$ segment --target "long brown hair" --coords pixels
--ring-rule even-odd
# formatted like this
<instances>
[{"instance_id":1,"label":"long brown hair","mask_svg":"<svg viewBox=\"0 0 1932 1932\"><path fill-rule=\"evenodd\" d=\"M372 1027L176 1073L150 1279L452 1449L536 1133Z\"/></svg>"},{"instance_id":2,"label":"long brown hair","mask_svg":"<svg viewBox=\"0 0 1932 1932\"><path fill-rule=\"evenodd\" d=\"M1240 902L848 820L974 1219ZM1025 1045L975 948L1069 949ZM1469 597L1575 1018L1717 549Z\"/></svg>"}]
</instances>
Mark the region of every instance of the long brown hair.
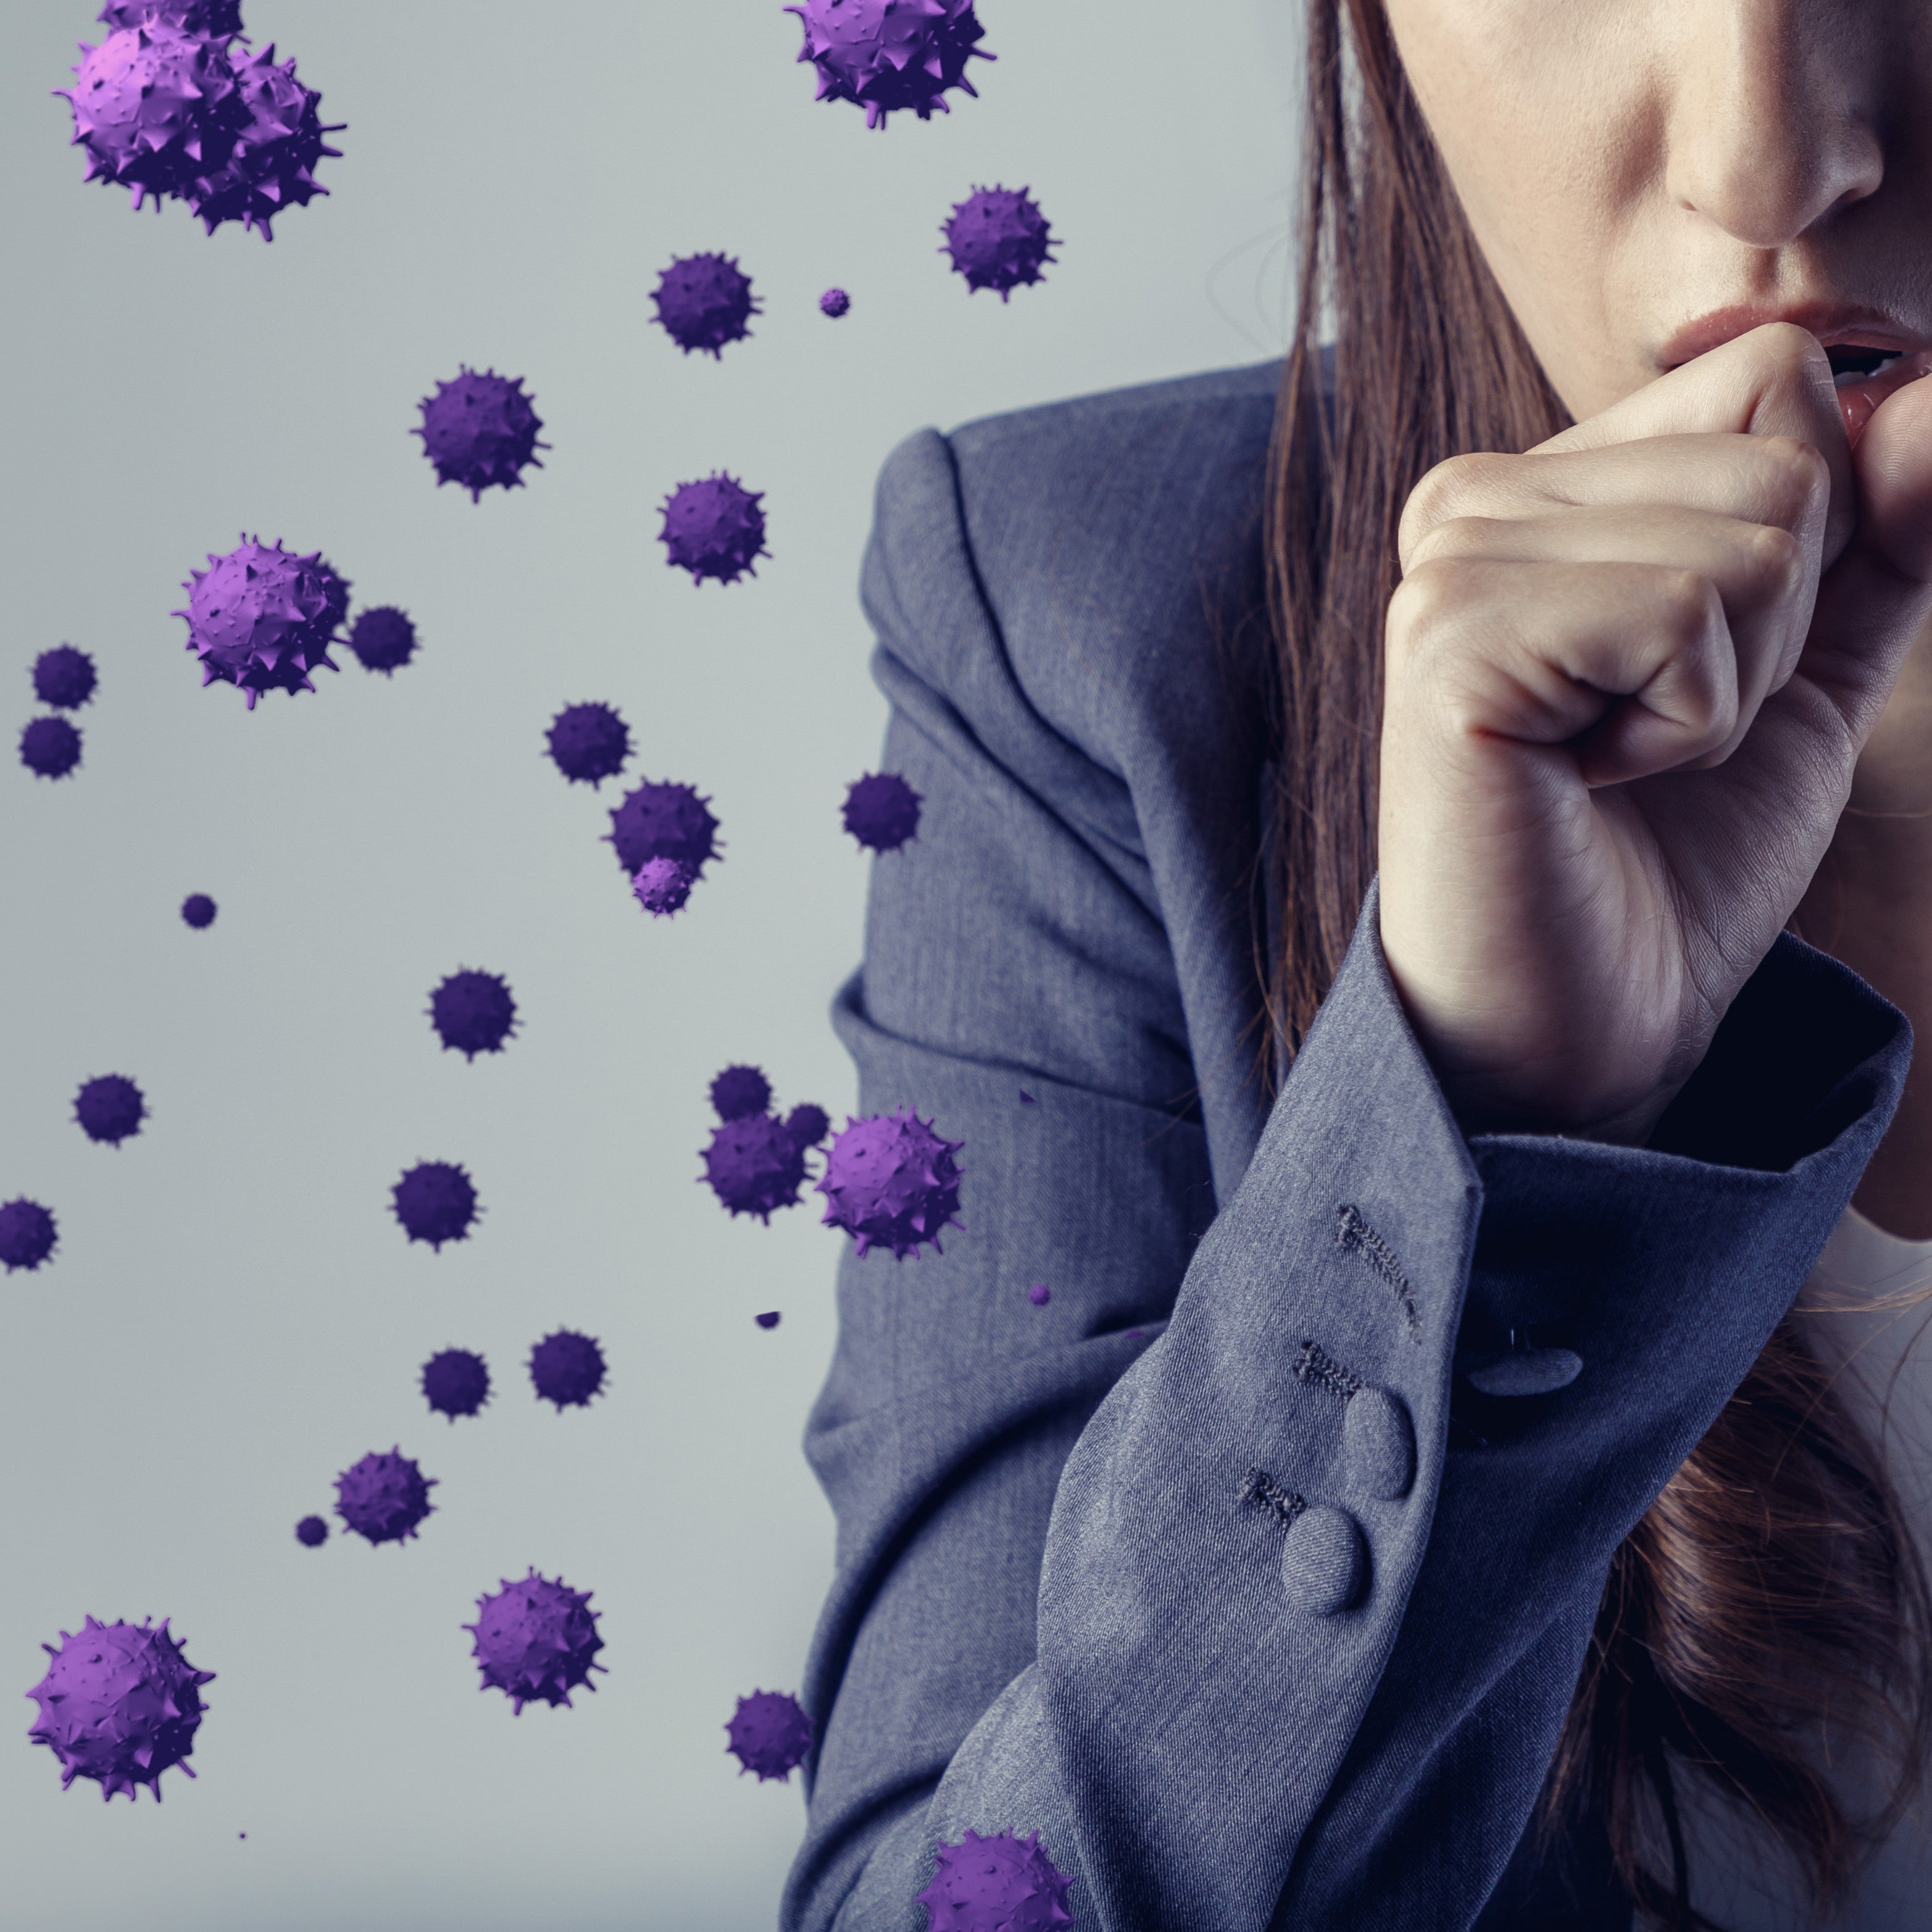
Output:
<instances>
[{"instance_id":1,"label":"long brown hair","mask_svg":"<svg viewBox=\"0 0 1932 1932\"><path fill-rule=\"evenodd\" d=\"M1676 1928L1708 1925L1693 1909L1675 1776L1699 1774L1778 1843L1820 1912L1845 1898L1866 1848L1894 1824L1912 1795L1932 1731L1932 1662L1924 1576L1880 1457L1789 1320L1616 1556L1582 1673L1539 1809L1542 1827L1558 1836L1583 1816L1606 1830L1616 1871L1641 1910ZM1436 462L1470 450L1521 450L1557 432L1568 420L1479 252L1392 44L1379 0L1307 0L1307 102L1300 316L1285 377L1267 528L1280 731L1272 850L1282 932L1269 994L1272 1018L1292 1053L1339 969L1373 872L1383 614L1397 578L1395 534L1406 494ZM1823 1774L1832 1744L1864 1736L1892 1769L1890 1794L1871 1815L1852 1816Z\"/></svg>"}]
</instances>

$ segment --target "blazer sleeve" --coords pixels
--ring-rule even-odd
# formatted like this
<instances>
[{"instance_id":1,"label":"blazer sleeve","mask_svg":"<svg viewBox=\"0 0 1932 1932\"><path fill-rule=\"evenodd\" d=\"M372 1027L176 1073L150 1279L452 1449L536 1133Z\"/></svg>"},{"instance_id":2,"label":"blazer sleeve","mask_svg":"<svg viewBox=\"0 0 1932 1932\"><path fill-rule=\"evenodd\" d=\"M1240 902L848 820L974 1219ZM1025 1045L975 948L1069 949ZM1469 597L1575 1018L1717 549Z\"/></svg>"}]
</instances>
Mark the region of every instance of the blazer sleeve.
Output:
<instances>
[{"instance_id":1,"label":"blazer sleeve","mask_svg":"<svg viewBox=\"0 0 1932 1932\"><path fill-rule=\"evenodd\" d=\"M930 450L888 466L866 587L891 716L886 758L926 798L919 840L875 865L864 966L836 1005L867 1113L909 1104L964 1147L963 1222L940 1257L844 1258L837 1352L806 1442L839 1522L836 1576L808 1666L809 1826L782 1907L786 1932L925 1932L936 1843L1034 1832L1062 1874L1076 1932L1378 1932L1473 1925L1522 1835L1574 1687L1612 1553L1734 1389L1798 1289L1895 1106L1910 1042L1903 1019L1841 967L1786 938L1763 964L1649 1148L1460 1133L1403 1018L1377 944L1374 900L1237 1191L1216 1211L1172 960L1121 783L1027 704ZM1581 1368L1539 1394L1482 1394L1528 1352Z\"/></svg>"}]
</instances>

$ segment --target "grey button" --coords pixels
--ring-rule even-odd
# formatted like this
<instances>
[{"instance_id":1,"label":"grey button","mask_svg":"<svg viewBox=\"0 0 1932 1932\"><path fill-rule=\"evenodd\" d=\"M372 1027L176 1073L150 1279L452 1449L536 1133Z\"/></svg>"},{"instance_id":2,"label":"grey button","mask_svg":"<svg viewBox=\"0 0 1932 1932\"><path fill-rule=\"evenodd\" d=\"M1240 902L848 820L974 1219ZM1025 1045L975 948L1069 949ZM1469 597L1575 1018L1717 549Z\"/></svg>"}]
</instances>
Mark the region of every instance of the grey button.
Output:
<instances>
[{"instance_id":1,"label":"grey button","mask_svg":"<svg viewBox=\"0 0 1932 1932\"><path fill-rule=\"evenodd\" d=\"M1532 1396L1561 1390L1575 1381L1583 1369L1582 1358L1570 1350L1556 1348L1528 1348L1514 1351L1468 1372L1466 1380L1482 1394L1499 1397Z\"/></svg>"},{"instance_id":2,"label":"grey button","mask_svg":"<svg viewBox=\"0 0 1932 1932\"><path fill-rule=\"evenodd\" d=\"M1361 1593L1368 1568L1367 1552L1362 1534L1354 1520L1342 1510L1328 1505L1313 1505L1301 1514L1290 1528L1284 1540L1281 1562L1282 1586L1292 1604L1313 1616L1328 1616L1348 1608Z\"/></svg>"},{"instance_id":3,"label":"grey button","mask_svg":"<svg viewBox=\"0 0 1932 1932\"><path fill-rule=\"evenodd\" d=\"M1352 1483L1368 1495L1383 1499L1398 1498L1407 1493L1413 1480L1414 1459L1413 1430L1407 1412L1400 1400L1384 1389L1364 1386L1349 1398L1344 1412L1343 1440L1347 1472Z\"/></svg>"}]
</instances>

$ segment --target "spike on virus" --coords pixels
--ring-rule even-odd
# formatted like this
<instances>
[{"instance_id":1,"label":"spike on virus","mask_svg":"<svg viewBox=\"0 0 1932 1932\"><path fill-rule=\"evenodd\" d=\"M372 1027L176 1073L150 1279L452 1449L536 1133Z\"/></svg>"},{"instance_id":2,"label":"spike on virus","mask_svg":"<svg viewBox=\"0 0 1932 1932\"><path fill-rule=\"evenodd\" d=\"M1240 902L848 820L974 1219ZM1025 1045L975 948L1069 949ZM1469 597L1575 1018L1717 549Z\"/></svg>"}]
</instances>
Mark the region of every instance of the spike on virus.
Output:
<instances>
[{"instance_id":1,"label":"spike on virus","mask_svg":"<svg viewBox=\"0 0 1932 1932\"><path fill-rule=\"evenodd\" d=\"M766 525L762 508L763 494L748 492L735 478L719 472L709 478L681 483L662 507L664 521L660 534L670 566L688 571L698 586L708 578L728 586L746 574L755 575L754 560L771 554L764 547Z\"/></svg>"},{"instance_id":2,"label":"spike on virus","mask_svg":"<svg viewBox=\"0 0 1932 1932\"><path fill-rule=\"evenodd\" d=\"M825 1110L812 1103L802 1103L793 1110L784 1120L785 1131L797 1147L807 1150L821 1146L830 1130L830 1120Z\"/></svg>"},{"instance_id":3,"label":"spike on virus","mask_svg":"<svg viewBox=\"0 0 1932 1932\"><path fill-rule=\"evenodd\" d=\"M578 1331L559 1329L534 1346L529 1365L532 1382L539 1399L550 1401L560 1413L566 1406L586 1406L604 1388L607 1363L596 1340Z\"/></svg>"},{"instance_id":4,"label":"spike on virus","mask_svg":"<svg viewBox=\"0 0 1932 1932\"><path fill-rule=\"evenodd\" d=\"M469 490L475 503L484 488L522 487L525 466L543 466L534 452L550 447L537 439L543 424L521 386L523 379L498 376L492 370L479 374L463 364L456 379L437 383L436 393L420 403L423 422L410 432L422 438L425 454L436 471L439 487L452 482Z\"/></svg>"},{"instance_id":5,"label":"spike on virus","mask_svg":"<svg viewBox=\"0 0 1932 1932\"><path fill-rule=\"evenodd\" d=\"M580 1688L595 1691L590 1675L608 1668L594 1660L604 1646L598 1630L598 1613L589 1609L592 1592L574 1592L560 1579L545 1580L532 1568L524 1580L502 1580L500 1592L478 1598L477 1622L462 1627L473 1635L472 1654L480 1666L482 1689L497 1688L511 1698L517 1716L528 1702L571 1708L570 1691Z\"/></svg>"},{"instance_id":6,"label":"spike on virus","mask_svg":"<svg viewBox=\"0 0 1932 1932\"><path fill-rule=\"evenodd\" d=\"M322 158L338 158L342 151L328 145L326 137L347 124L323 124L320 118L320 93L297 79L294 58L278 66L273 44L233 68L236 130L223 160L196 176L184 192L208 235L227 220L260 232L265 242L273 242L272 223L278 215L329 192L316 180L313 170Z\"/></svg>"},{"instance_id":7,"label":"spike on virus","mask_svg":"<svg viewBox=\"0 0 1932 1932\"><path fill-rule=\"evenodd\" d=\"M741 1775L754 1772L760 1781L785 1780L808 1754L814 1734L810 1720L794 1696L756 1690L739 1698L733 1718L727 1722L728 1753L740 1759Z\"/></svg>"},{"instance_id":8,"label":"spike on virus","mask_svg":"<svg viewBox=\"0 0 1932 1932\"><path fill-rule=\"evenodd\" d=\"M412 660L417 646L417 634L413 623L404 612L394 607L374 607L359 613L347 636L347 645L366 671L388 675Z\"/></svg>"},{"instance_id":9,"label":"spike on virus","mask_svg":"<svg viewBox=\"0 0 1932 1932\"><path fill-rule=\"evenodd\" d=\"M721 360L722 347L749 337L749 317L760 312L750 279L740 271L736 260L718 252L675 259L662 273L652 298L657 308L656 320L686 354L698 350Z\"/></svg>"},{"instance_id":10,"label":"spike on virus","mask_svg":"<svg viewBox=\"0 0 1932 1932\"><path fill-rule=\"evenodd\" d=\"M957 1226L961 1172L953 1158L964 1143L947 1141L908 1107L890 1113L851 1120L834 1142L816 1190L827 1198L823 1224L840 1226L854 1238L862 1259L875 1246L890 1247L896 1259L916 1258L926 1243L940 1252L939 1232L948 1224Z\"/></svg>"},{"instance_id":11,"label":"spike on virus","mask_svg":"<svg viewBox=\"0 0 1932 1932\"><path fill-rule=\"evenodd\" d=\"M597 789L605 778L618 775L632 754L632 743L629 729L617 710L608 704L592 702L568 706L554 717L546 735L549 755L561 773L572 783L584 782Z\"/></svg>"},{"instance_id":12,"label":"spike on virus","mask_svg":"<svg viewBox=\"0 0 1932 1932\"><path fill-rule=\"evenodd\" d=\"M220 680L240 688L251 711L261 694L271 690L315 691L310 674L315 668L338 669L326 654L347 614L350 585L316 553L299 555L276 544L266 547L244 534L236 550L224 555L208 554L208 571L190 571L188 608L173 612L188 625L187 649L200 659L203 687Z\"/></svg>"},{"instance_id":13,"label":"spike on virus","mask_svg":"<svg viewBox=\"0 0 1932 1932\"><path fill-rule=\"evenodd\" d=\"M104 1624L88 1615L80 1634L61 1633L61 1646L42 1645L52 1660L41 1682L26 1694L41 1707L28 1737L52 1750L62 1764L64 1790L79 1777L98 1781L104 1802L122 1792L134 1802L138 1786L145 1784L158 1803L161 1774L178 1766L191 1778L195 1774L187 1762L205 1711L200 1690L214 1674L195 1669L185 1658L184 1641L172 1635L166 1618L158 1628L121 1622Z\"/></svg>"},{"instance_id":14,"label":"spike on virus","mask_svg":"<svg viewBox=\"0 0 1932 1932\"><path fill-rule=\"evenodd\" d=\"M654 917L672 916L682 910L688 902L697 874L692 868L676 860L660 858L648 860L640 867L632 881L632 894L642 908Z\"/></svg>"},{"instance_id":15,"label":"spike on virus","mask_svg":"<svg viewBox=\"0 0 1932 1932\"><path fill-rule=\"evenodd\" d=\"M214 923L218 911L216 903L210 896L196 892L188 896L182 903L180 910L182 920L194 930L205 930Z\"/></svg>"},{"instance_id":16,"label":"spike on virus","mask_svg":"<svg viewBox=\"0 0 1932 1932\"><path fill-rule=\"evenodd\" d=\"M42 1204L22 1197L0 1205L0 1264L8 1272L36 1270L50 1257L58 1240L57 1224L52 1214Z\"/></svg>"},{"instance_id":17,"label":"spike on virus","mask_svg":"<svg viewBox=\"0 0 1932 1932\"><path fill-rule=\"evenodd\" d=\"M866 775L849 786L842 813L844 829L862 847L881 854L899 850L916 835L922 799L902 777L892 772Z\"/></svg>"},{"instance_id":18,"label":"spike on virus","mask_svg":"<svg viewBox=\"0 0 1932 1932\"><path fill-rule=\"evenodd\" d=\"M721 1120L727 1122L765 1112L771 1105L772 1090L769 1082L760 1070L748 1065L733 1065L725 1068L711 1082L708 1093L712 1106Z\"/></svg>"},{"instance_id":19,"label":"spike on virus","mask_svg":"<svg viewBox=\"0 0 1932 1932\"><path fill-rule=\"evenodd\" d=\"M388 1452L370 1452L336 1478L337 1512L350 1529L375 1545L416 1538L419 1524L434 1510L428 1499L428 1490L437 1485L436 1479L424 1478L417 1462L402 1455L398 1447Z\"/></svg>"},{"instance_id":20,"label":"spike on virus","mask_svg":"<svg viewBox=\"0 0 1932 1932\"><path fill-rule=\"evenodd\" d=\"M88 653L64 643L38 655L32 668L32 682L36 698L41 703L60 710L77 709L89 702L97 687L97 673L94 661Z\"/></svg>"},{"instance_id":21,"label":"spike on virus","mask_svg":"<svg viewBox=\"0 0 1932 1932\"><path fill-rule=\"evenodd\" d=\"M946 240L940 252L950 254L954 270L966 280L970 292L993 289L1006 302L1013 287L1041 282L1042 266L1058 259L1050 252L1058 244L1043 214L1027 189L1013 190L975 188L967 201L956 205L941 231Z\"/></svg>"},{"instance_id":22,"label":"spike on virus","mask_svg":"<svg viewBox=\"0 0 1932 1932\"><path fill-rule=\"evenodd\" d=\"M318 1548L327 1540L329 1534L328 1524L321 1516L311 1514L302 1518L296 1524L294 1534L298 1542L306 1548Z\"/></svg>"},{"instance_id":23,"label":"spike on virus","mask_svg":"<svg viewBox=\"0 0 1932 1932\"><path fill-rule=\"evenodd\" d=\"M850 297L842 288L833 287L827 290L820 296L818 305L822 314L830 319L842 319L849 313L851 308Z\"/></svg>"},{"instance_id":24,"label":"spike on virus","mask_svg":"<svg viewBox=\"0 0 1932 1932\"><path fill-rule=\"evenodd\" d=\"M942 1842L935 1846L935 1868L932 1882L914 1900L928 1907L928 1932L1057 1932L1075 1923L1066 1901L1072 1880L1052 1865L1036 1831L1024 1839L1010 1832L983 1837L967 1827L959 1845Z\"/></svg>"},{"instance_id":25,"label":"spike on virus","mask_svg":"<svg viewBox=\"0 0 1932 1932\"><path fill-rule=\"evenodd\" d=\"M977 98L965 71L970 58L995 59L976 44L984 36L971 0L803 0L784 9L800 16L805 37L799 61L812 62L817 70L818 100L850 102L865 108L868 128L884 130L892 111L910 110L924 122L935 111L950 112L945 94L953 88Z\"/></svg>"},{"instance_id":26,"label":"spike on virus","mask_svg":"<svg viewBox=\"0 0 1932 1932\"><path fill-rule=\"evenodd\" d=\"M146 1112L143 1096L136 1083L123 1076L111 1075L89 1079L79 1089L75 1103L76 1119L92 1142L115 1145L138 1132Z\"/></svg>"},{"instance_id":27,"label":"spike on virus","mask_svg":"<svg viewBox=\"0 0 1932 1932\"><path fill-rule=\"evenodd\" d=\"M704 1171L698 1178L707 1184L731 1215L753 1215L767 1226L771 1212L797 1204L807 1178L804 1150L778 1120L762 1112L754 1116L727 1120L713 1130L708 1145L700 1153Z\"/></svg>"},{"instance_id":28,"label":"spike on virus","mask_svg":"<svg viewBox=\"0 0 1932 1932\"><path fill-rule=\"evenodd\" d=\"M152 19L223 42L242 34L242 24L239 0L110 0L96 18L111 28L134 28Z\"/></svg>"},{"instance_id":29,"label":"spike on virus","mask_svg":"<svg viewBox=\"0 0 1932 1932\"><path fill-rule=\"evenodd\" d=\"M708 808L710 802L688 784L646 782L633 788L610 813L611 830L607 836L640 903L656 916L673 914L682 907L706 864L717 856L718 822ZM669 868L656 862L672 862Z\"/></svg>"},{"instance_id":30,"label":"spike on virus","mask_svg":"<svg viewBox=\"0 0 1932 1932\"><path fill-rule=\"evenodd\" d=\"M20 741L20 763L39 778L58 780L71 773L81 762L82 734L64 716L52 713L33 719L23 728Z\"/></svg>"},{"instance_id":31,"label":"spike on virus","mask_svg":"<svg viewBox=\"0 0 1932 1932\"><path fill-rule=\"evenodd\" d=\"M472 1061L476 1054L499 1052L515 1028L517 1008L507 982L499 975L464 968L444 979L432 992L429 1015L445 1050L458 1050Z\"/></svg>"},{"instance_id":32,"label":"spike on virus","mask_svg":"<svg viewBox=\"0 0 1932 1932\"><path fill-rule=\"evenodd\" d=\"M422 1162L407 1170L392 1189L393 1209L411 1241L424 1241L438 1252L444 1242L465 1240L479 1211L476 1193L470 1177L460 1165L441 1162Z\"/></svg>"},{"instance_id":33,"label":"spike on virus","mask_svg":"<svg viewBox=\"0 0 1932 1932\"><path fill-rule=\"evenodd\" d=\"M450 1348L437 1352L422 1366L420 1386L430 1409L452 1420L475 1416L488 1401L491 1381L483 1357L468 1351Z\"/></svg>"}]
</instances>

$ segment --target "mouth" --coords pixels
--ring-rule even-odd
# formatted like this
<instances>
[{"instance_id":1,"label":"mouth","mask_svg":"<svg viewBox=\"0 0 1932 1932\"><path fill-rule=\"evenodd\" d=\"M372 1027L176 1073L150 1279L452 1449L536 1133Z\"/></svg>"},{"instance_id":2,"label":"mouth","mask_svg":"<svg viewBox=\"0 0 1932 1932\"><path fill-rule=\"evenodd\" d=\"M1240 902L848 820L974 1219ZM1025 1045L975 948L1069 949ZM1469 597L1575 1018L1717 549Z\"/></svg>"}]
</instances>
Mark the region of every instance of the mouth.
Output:
<instances>
[{"instance_id":1,"label":"mouth","mask_svg":"<svg viewBox=\"0 0 1932 1932\"><path fill-rule=\"evenodd\" d=\"M1873 414L1890 394L1932 372L1932 352L1848 340L1826 344L1839 406L1850 443L1856 446Z\"/></svg>"}]
</instances>

